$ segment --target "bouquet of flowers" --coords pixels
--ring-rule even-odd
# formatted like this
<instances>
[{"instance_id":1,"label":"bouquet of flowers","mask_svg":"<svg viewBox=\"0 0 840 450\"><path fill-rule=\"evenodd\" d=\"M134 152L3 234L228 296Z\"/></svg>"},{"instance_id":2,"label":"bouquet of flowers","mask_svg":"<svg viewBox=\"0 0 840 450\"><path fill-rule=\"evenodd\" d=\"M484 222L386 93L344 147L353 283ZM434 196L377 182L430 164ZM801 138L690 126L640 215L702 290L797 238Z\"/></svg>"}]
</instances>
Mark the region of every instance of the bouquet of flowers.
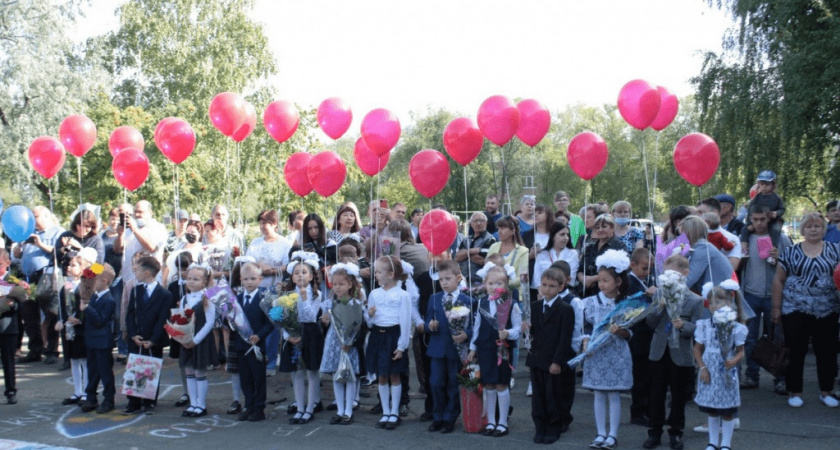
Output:
<instances>
[{"instance_id":1,"label":"bouquet of flowers","mask_svg":"<svg viewBox=\"0 0 840 450\"><path fill-rule=\"evenodd\" d=\"M643 319L655 309L655 305L649 305L642 297L643 293L640 292L620 302L593 330L589 344L586 350L576 357L568 361L569 367L575 367L587 357L603 347L610 339L617 338L609 330L611 325L615 324L622 328L628 328L634 325Z\"/></svg>"},{"instance_id":2,"label":"bouquet of flowers","mask_svg":"<svg viewBox=\"0 0 840 450\"><path fill-rule=\"evenodd\" d=\"M464 331L471 311L469 307L463 305L459 302L454 302L447 298L443 303L444 313L449 325L451 335L456 336ZM468 344L464 342L462 343L455 343L455 347L461 361L465 361L468 353Z\"/></svg>"},{"instance_id":3,"label":"bouquet of flowers","mask_svg":"<svg viewBox=\"0 0 840 450\"><path fill-rule=\"evenodd\" d=\"M469 364L464 366L457 376L458 385L472 391L482 394L480 368L478 364Z\"/></svg>"},{"instance_id":4,"label":"bouquet of flowers","mask_svg":"<svg viewBox=\"0 0 840 450\"><path fill-rule=\"evenodd\" d=\"M242 308L237 301L235 296L229 286L217 286L206 290L205 294L209 300L215 307L220 317L227 319L230 327L233 331L237 332L246 343L254 333ZM257 345L251 345L251 347L246 353L254 352L258 361L263 361L264 358L261 351Z\"/></svg>"},{"instance_id":5,"label":"bouquet of flowers","mask_svg":"<svg viewBox=\"0 0 840 450\"><path fill-rule=\"evenodd\" d=\"M496 309L496 316L491 315L486 311L479 309L482 318L488 322L495 330L499 331L504 330L510 316L513 304L511 291L499 288L489 296L489 300L495 303ZM502 361L507 361L510 365L510 350L507 341L499 339L497 342L497 365L501 365Z\"/></svg>"},{"instance_id":6,"label":"bouquet of flowers","mask_svg":"<svg viewBox=\"0 0 840 450\"><path fill-rule=\"evenodd\" d=\"M363 320L364 311L361 303L352 299L348 299L344 301L340 300L335 300L330 311L331 325L341 346L352 346L361 327ZM333 376L333 381L344 382L355 382L356 378L349 352L341 351L339 357L339 363L336 371Z\"/></svg>"},{"instance_id":7,"label":"bouquet of flowers","mask_svg":"<svg viewBox=\"0 0 840 450\"><path fill-rule=\"evenodd\" d=\"M66 286L65 294L65 308L68 319L76 316L78 301L76 293L72 286ZM75 327L68 322L63 325L65 325L65 336L68 341L71 341L75 339Z\"/></svg>"},{"instance_id":8,"label":"bouquet of flowers","mask_svg":"<svg viewBox=\"0 0 840 450\"><path fill-rule=\"evenodd\" d=\"M265 294L260 303L260 307L271 322L278 330L285 329L291 336L295 336L299 335L300 326L297 317L297 303L299 300L299 295L295 292L289 292L281 294L274 292L270 292Z\"/></svg>"},{"instance_id":9,"label":"bouquet of flowers","mask_svg":"<svg viewBox=\"0 0 840 450\"><path fill-rule=\"evenodd\" d=\"M0 292L0 295L7 295L11 291L11 287L17 286L22 290L25 295L20 301L32 299L33 291L33 287L27 282L19 278L9 274L4 281L0 279L0 286L5 286L10 288L4 292Z\"/></svg>"},{"instance_id":10,"label":"bouquet of flowers","mask_svg":"<svg viewBox=\"0 0 840 450\"><path fill-rule=\"evenodd\" d=\"M737 319L737 312L728 306L723 306L712 314L712 323L715 329L718 342L722 358L720 370L726 383L727 387L732 387L737 377L737 368L726 369L724 363L728 359L733 347L733 333Z\"/></svg>"},{"instance_id":11,"label":"bouquet of flowers","mask_svg":"<svg viewBox=\"0 0 840 450\"><path fill-rule=\"evenodd\" d=\"M686 287L685 283L686 277L675 271L667 270L657 278L659 283L660 301L664 306L671 320L679 318L681 309L684 303ZM680 332L669 323L666 327L666 331L670 332L668 342L671 349L679 349L680 339Z\"/></svg>"},{"instance_id":12,"label":"bouquet of flowers","mask_svg":"<svg viewBox=\"0 0 840 450\"><path fill-rule=\"evenodd\" d=\"M164 326L164 329L171 338L182 345L193 343L195 322L194 313L192 309L185 309L182 315L177 313L172 315Z\"/></svg>"}]
</instances>

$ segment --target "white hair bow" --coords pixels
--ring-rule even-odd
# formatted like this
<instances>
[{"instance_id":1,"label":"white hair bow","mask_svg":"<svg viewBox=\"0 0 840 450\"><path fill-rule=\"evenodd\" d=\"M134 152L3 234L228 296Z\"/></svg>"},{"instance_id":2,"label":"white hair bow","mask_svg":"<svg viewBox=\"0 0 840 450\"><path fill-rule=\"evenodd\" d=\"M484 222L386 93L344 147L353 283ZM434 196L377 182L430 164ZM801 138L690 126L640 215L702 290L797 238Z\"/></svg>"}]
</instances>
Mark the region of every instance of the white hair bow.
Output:
<instances>
[{"instance_id":1,"label":"white hair bow","mask_svg":"<svg viewBox=\"0 0 840 450\"><path fill-rule=\"evenodd\" d=\"M349 274L355 277L359 277L359 268L356 264L348 263L337 263L331 267L330 271L330 275L332 275L338 270L343 269Z\"/></svg>"},{"instance_id":2,"label":"white hair bow","mask_svg":"<svg viewBox=\"0 0 840 450\"><path fill-rule=\"evenodd\" d=\"M251 256L239 256L235 258L234 263L234 264L238 263L241 265L243 265L247 263L255 263L257 262L255 258Z\"/></svg>"},{"instance_id":3,"label":"white hair bow","mask_svg":"<svg viewBox=\"0 0 840 450\"><path fill-rule=\"evenodd\" d=\"M491 262L486 262L482 269L476 272L476 276L482 279L485 278L490 269L491 269L497 266ZM516 279L516 274L515 270L512 266L505 264L503 268L508 276L509 279Z\"/></svg>"},{"instance_id":4,"label":"white hair bow","mask_svg":"<svg viewBox=\"0 0 840 450\"><path fill-rule=\"evenodd\" d=\"M596 258L596 265L598 269L605 268L613 268L618 273L623 273L630 267L630 261L627 255L627 253L622 250L615 250L611 249L606 251L601 255Z\"/></svg>"},{"instance_id":5,"label":"white hair bow","mask_svg":"<svg viewBox=\"0 0 840 450\"><path fill-rule=\"evenodd\" d=\"M299 263L303 263L309 265L316 272L320 267L318 255L314 253L310 252L301 251L297 251L292 254L293 261L289 263L287 267L287 272L292 275L295 267Z\"/></svg>"}]
</instances>

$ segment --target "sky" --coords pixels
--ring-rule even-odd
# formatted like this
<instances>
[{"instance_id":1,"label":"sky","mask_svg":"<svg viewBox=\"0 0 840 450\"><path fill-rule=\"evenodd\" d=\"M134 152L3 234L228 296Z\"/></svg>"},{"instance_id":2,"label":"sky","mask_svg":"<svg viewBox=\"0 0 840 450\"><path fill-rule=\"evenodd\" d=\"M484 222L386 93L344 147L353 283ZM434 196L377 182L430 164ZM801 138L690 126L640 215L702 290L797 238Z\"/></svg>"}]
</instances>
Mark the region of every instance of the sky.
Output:
<instances>
[{"instance_id":1,"label":"sky","mask_svg":"<svg viewBox=\"0 0 840 450\"><path fill-rule=\"evenodd\" d=\"M412 123L411 112L423 116L427 109L442 108L475 118L480 102L493 95L536 99L552 111L560 111L569 105L614 103L623 84L638 77L668 88L680 97L694 93L688 79L700 73L703 52L720 52L723 35L732 22L727 13L711 7L702 0L256 0L252 18L262 24L277 62L278 74L269 80L277 88L277 99L290 100L303 107L315 107L327 97L341 97L352 107L354 118L351 130L357 130L365 113L376 108L386 108L395 112L403 124ZM124 0L91 0L91 6L73 36L79 40L117 28L119 22L113 11Z\"/></svg>"}]
</instances>

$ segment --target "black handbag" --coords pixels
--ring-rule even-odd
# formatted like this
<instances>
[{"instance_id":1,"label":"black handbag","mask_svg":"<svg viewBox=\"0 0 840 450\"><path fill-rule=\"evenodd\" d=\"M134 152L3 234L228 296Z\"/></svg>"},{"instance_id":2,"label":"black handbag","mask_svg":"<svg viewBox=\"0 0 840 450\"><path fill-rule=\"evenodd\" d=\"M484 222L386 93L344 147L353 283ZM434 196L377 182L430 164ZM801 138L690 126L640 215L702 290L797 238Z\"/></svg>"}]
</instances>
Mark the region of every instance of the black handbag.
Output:
<instances>
[{"instance_id":1,"label":"black handbag","mask_svg":"<svg viewBox=\"0 0 840 450\"><path fill-rule=\"evenodd\" d=\"M771 324L768 334L763 335L758 341L753 349L751 357L755 361L763 368L776 377L783 375L790 361L790 349L784 346L784 341L783 334L780 330L778 334L778 339L775 339L775 334L776 324Z\"/></svg>"}]
</instances>

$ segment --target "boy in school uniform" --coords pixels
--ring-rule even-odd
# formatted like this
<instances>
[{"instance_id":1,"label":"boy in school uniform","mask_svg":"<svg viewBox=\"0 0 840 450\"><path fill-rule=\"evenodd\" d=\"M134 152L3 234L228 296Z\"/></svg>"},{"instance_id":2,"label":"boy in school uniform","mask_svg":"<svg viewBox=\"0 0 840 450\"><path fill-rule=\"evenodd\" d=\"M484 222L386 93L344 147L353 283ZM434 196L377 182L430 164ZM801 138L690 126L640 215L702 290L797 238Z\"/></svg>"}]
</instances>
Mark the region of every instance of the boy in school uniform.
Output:
<instances>
[{"instance_id":1,"label":"boy in school uniform","mask_svg":"<svg viewBox=\"0 0 840 450\"><path fill-rule=\"evenodd\" d=\"M566 288L566 276L560 269L548 268L542 275L539 290L543 299L531 303L531 347L525 363L531 370L531 380L533 389L532 404L532 417L536 428L534 442L549 444L556 442L572 421L571 410L574 398L575 382L575 373L566 363L576 355L571 345L575 322L575 313L572 306L559 299L560 295Z\"/></svg>"},{"instance_id":2,"label":"boy in school uniform","mask_svg":"<svg viewBox=\"0 0 840 450\"><path fill-rule=\"evenodd\" d=\"M237 301L242 308L254 334L246 341L236 333L232 333L231 346L236 351L242 390L245 400L243 411L238 415L238 420L255 422L265 420L266 390L266 358L257 359L256 352L250 351L252 346L256 345L263 356L267 355L266 348L266 339L274 328L259 306L263 295L259 287L262 277L260 267L255 263L246 263L241 268L240 272L243 291L237 295Z\"/></svg>"},{"instance_id":3,"label":"boy in school uniform","mask_svg":"<svg viewBox=\"0 0 840 450\"><path fill-rule=\"evenodd\" d=\"M157 283L156 278L161 266L159 261L155 257L146 256L139 259L133 268L137 283L130 293L126 316L126 324L129 353L140 354L149 354L157 358L162 358L164 345L169 341L163 327L170 314L170 308L172 304L172 297L168 290ZM154 399L143 399L128 395L129 404L122 413L127 416L142 411L147 415L154 415L159 389Z\"/></svg>"},{"instance_id":4,"label":"boy in school uniform","mask_svg":"<svg viewBox=\"0 0 840 450\"><path fill-rule=\"evenodd\" d=\"M108 264L101 265L95 264L83 276L80 292L84 298L84 293L92 294L88 300L82 300L79 305L79 310L84 314L84 338L87 351L86 362L88 374L88 384L86 388L86 402L81 405L81 411L88 412L95 410L100 414L108 413L115 408L114 398L116 392L113 368L114 361L112 353L114 338L114 323L116 308L116 303L109 288L115 277L115 270ZM103 387L103 403L97 404L97 391L100 380ZM78 318L72 317L67 320L73 322L80 322ZM89 288L93 292L86 292ZM87 278L92 274L93 278Z\"/></svg>"},{"instance_id":5,"label":"boy in school uniform","mask_svg":"<svg viewBox=\"0 0 840 450\"><path fill-rule=\"evenodd\" d=\"M632 335L629 341L629 345L633 364L633 385L631 391L631 398L630 411L632 424L643 426L650 426L649 411L650 379L649 364L650 343L653 337L653 329L644 320L631 327ZM630 297L642 291L645 301L651 302L656 291L655 280L650 274L652 266L652 256L649 250L645 248L639 248L634 250L630 258L630 272L628 276L628 289L627 296Z\"/></svg>"},{"instance_id":6,"label":"boy in school uniform","mask_svg":"<svg viewBox=\"0 0 840 450\"><path fill-rule=\"evenodd\" d=\"M454 429L454 423L460 413L460 398L457 376L463 363L455 344L462 344L468 342L472 334L472 327L466 324L465 329L456 335L453 334L445 314L446 310L456 306L463 306L472 309L473 302L472 298L459 292L459 285L462 278L461 267L452 260L440 262L438 272L441 291L430 297L425 316L424 327L430 336L427 352L430 359L431 366L429 383L433 400L433 421L427 430L431 432L451 433Z\"/></svg>"}]
</instances>

